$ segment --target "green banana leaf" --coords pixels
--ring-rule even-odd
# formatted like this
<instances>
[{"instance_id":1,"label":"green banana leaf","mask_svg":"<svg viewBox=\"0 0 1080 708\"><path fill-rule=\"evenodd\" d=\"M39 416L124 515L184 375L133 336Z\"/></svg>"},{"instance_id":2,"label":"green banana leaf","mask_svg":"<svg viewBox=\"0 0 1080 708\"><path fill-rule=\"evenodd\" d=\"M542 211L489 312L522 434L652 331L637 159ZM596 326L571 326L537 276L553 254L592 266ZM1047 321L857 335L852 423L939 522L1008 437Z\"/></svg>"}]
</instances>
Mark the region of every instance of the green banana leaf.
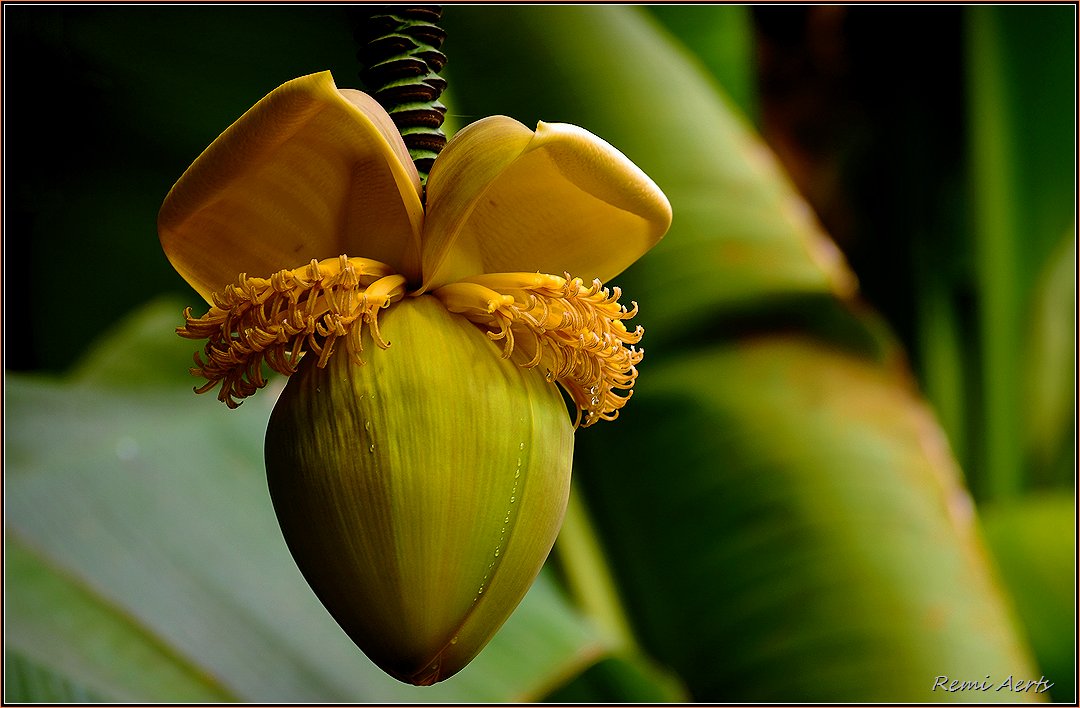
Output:
<instances>
[{"instance_id":1,"label":"green banana leaf","mask_svg":"<svg viewBox=\"0 0 1080 708\"><path fill-rule=\"evenodd\" d=\"M1002 681L1015 673L1032 680L1040 678L1019 641L974 525L974 508L938 427L901 372L889 371L825 343L795 334L749 337L673 359L651 369L636 391L634 409L579 450L579 478L630 616L645 648L684 678L694 698L705 701L940 702L1014 699L1008 692L946 694L932 689L937 678Z\"/></svg>"},{"instance_id":2,"label":"green banana leaf","mask_svg":"<svg viewBox=\"0 0 1080 708\"><path fill-rule=\"evenodd\" d=\"M1076 299L1075 270L1077 259L1075 234L1070 233L1062 241L1048 259L1034 287L1023 354L1025 363L1025 375L1023 383L1025 429L1020 431L1031 468L1031 483L1058 487L1073 474L1073 437L1075 432L1076 350L1076 309L1074 304Z\"/></svg>"},{"instance_id":3,"label":"green banana leaf","mask_svg":"<svg viewBox=\"0 0 1080 708\"><path fill-rule=\"evenodd\" d=\"M757 111L756 67L754 60L754 33L750 7L742 5L688 5L669 4L647 6L648 11L675 38L689 50L688 62L698 61L719 84L745 117L755 118Z\"/></svg>"},{"instance_id":4,"label":"green banana leaf","mask_svg":"<svg viewBox=\"0 0 1080 708\"><path fill-rule=\"evenodd\" d=\"M982 519L987 540L996 557L1003 577L1013 592L1017 611L1042 671L1056 683L1048 692L1055 702L1071 703L1077 701L1075 672L1077 652L1075 591L1076 568L1075 500L1072 495L1059 492L1037 494L1015 502L996 503L985 508Z\"/></svg>"},{"instance_id":5,"label":"green banana leaf","mask_svg":"<svg viewBox=\"0 0 1080 708\"><path fill-rule=\"evenodd\" d=\"M1058 386L1067 385L1060 360L1075 358L1075 337L1047 340L1046 318L1039 311L1040 283L1055 262L1068 258L1061 234L1075 235L1075 154L1076 110L1074 97L1075 7L1049 6L1035 13L1013 6L973 8L965 17L970 116L970 146L973 236L971 247L976 267L975 287L980 303L978 349L970 354L981 359L982 394L971 414L980 431L980 449L971 484L981 498L1005 500L1037 484L1073 485L1074 465L1053 465L1053 453L1031 448L1029 426L1016 424L1016 412L1022 409L1033 422L1048 426L1037 434L1070 438L1076 427L1066 404L1050 401L1050 407L1036 412L1027 407L1033 390L1048 373L1056 378ZM1058 286L1050 319L1075 321L1075 283ZM1025 342L1034 350L1050 345L1058 362L1026 359ZM1047 411L1060 411L1049 420L1044 417Z\"/></svg>"}]
</instances>

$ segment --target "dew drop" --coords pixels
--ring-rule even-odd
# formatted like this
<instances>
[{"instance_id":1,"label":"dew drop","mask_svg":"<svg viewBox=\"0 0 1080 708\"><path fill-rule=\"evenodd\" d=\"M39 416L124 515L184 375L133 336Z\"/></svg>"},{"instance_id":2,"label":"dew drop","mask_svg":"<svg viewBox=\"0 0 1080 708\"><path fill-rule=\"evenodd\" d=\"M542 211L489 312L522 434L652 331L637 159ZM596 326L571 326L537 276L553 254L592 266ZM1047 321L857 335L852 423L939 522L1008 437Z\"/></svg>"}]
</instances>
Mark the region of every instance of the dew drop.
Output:
<instances>
[{"instance_id":1,"label":"dew drop","mask_svg":"<svg viewBox=\"0 0 1080 708\"><path fill-rule=\"evenodd\" d=\"M519 450L524 450L525 448L525 442L523 441L519 443Z\"/></svg>"},{"instance_id":2,"label":"dew drop","mask_svg":"<svg viewBox=\"0 0 1080 708\"><path fill-rule=\"evenodd\" d=\"M494 552L494 556L497 557L500 555L500 548L497 547Z\"/></svg>"},{"instance_id":3,"label":"dew drop","mask_svg":"<svg viewBox=\"0 0 1080 708\"><path fill-rule=\"evenodd\" d=\"M459 639L460 638L456 636L451 639L450 644L452 644L453 645L458 643Z\"/></svg>"},{"instance_id":4,"label":"dew drop","mask_svg":"<svg viewBox=\"0 0 1080 708\"><path fill-rule=\"evenodd\" d=\"M515 479L518 479L520 476L520 469L519 469L515 471L515 476L514 474Z\"/></svg>"},{"instance_id":5,"label":"dew drop","mask_svg":"<svg viewBox=\"0 0 1080 708\"><path fill-rule=\"evenodd\" d=\"M513 503L516 501L516 497L511 495L510 502Z\"/></svg>"},{"instance_id":6,"label":"dew drop","mask_svg":"<svg viewBox=\"0 0 1080 708\"><path fill-rule=\"evenodd\" d=\"M372 428L372 422L369 420L365 422L365 429L369 432L371 432Z\"/></svg>"},{"instance_id":7,"label":"dew drop","mask_svg":"<svg viewBox=\"0 0 1080 708\"><path fill-rule=\"evenodd\" d=\"M369 446L369 453L374 453L375 449L375 444L373 443L372 442Z\"/></svg>"}]
</instances>

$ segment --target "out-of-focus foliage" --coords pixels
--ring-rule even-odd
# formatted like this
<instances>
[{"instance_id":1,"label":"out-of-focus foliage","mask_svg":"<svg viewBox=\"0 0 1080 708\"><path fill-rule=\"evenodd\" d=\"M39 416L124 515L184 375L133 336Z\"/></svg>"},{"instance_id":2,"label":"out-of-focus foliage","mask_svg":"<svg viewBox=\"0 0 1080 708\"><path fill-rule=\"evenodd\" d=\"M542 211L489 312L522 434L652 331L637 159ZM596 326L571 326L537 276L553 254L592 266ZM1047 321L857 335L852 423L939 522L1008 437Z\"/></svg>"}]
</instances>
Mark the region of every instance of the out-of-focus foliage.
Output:
<instances>
[{"instance_id":1,"label":"out-of-focus foliage","mask_svg":"<svg viewBox=\"0 0 1080 708\"><path fill-rule=\"evenodd\" d=\"M987 505L983 511L984 528L989 545L999 562L1003 578L1013 591L1017 612L1039 662L1041 671L1057 683L1049 692L1056 701L1069 702L1076 697L1076 645L1075 641L1076 585L1068 580L1075 577L1076 547L1074 497L1065 492L1034 494L1018 502Z\"/></svg>"},{"instance_id":2,"label":"out-of-focus foliage","mask_svg":"<svg viewBox=\"0 0 1080 708\"><path fill-rule=\"evenodd\" d=\"M1052 288L1053 270L1051 260L1075 242L1075 96L1063 87L1073 79L1075 8L1061 6L1036 15L1011 7L976 7L967 17L973 235L981 342L976 352L981 363L981 415L974 414L982 445L979 473L972 482L986 496L1003 497L1017 494L1039 478L1054 477L1058 483L1068 483L1072 476L1065 464L1051 472L1038 464L1059 455L1059 451L1024 447L1030 426L1017 424L1017 414L1043 425L1049 444L1075 430L1067 405L1044 399L1041 412L1032 411L1024 394L1042 388L1038 380L1052 375L1063 398L1075 385L1052 359L1067 358L1076 337L1055 337L1046 321L1045 307L1037 289ZM1068 292L1057 286L1058 312L1067 311ZM1025 359L1025 343L1034 350L1045 349L1034 361ZM1033 451L1043 459L1026 456Z\"/></svg>"},{"instance_id":3,"label":"out-of-focus foliage","mask_svg":"<svg viewBox=\"0 0 1080 708\"><path fill-rule=\"evenodd\" d=\"M743 7L447 7L450 123L459 126L491 113L581 124L624 151L660 184L672 201L676 220L665 242L615 282L641 304L648 352L634 399L617 422L577 432L576 499L552 564L493 643L458 677L430 689L403 686L384 676L353 647L309 592L282 543L263 480L260 446L275 392L265 390L234 413L189 392L190 343L174 337L181 301L147 302L161 292L197 301L163 259L155 235L155 213L167 189L202 148L265 92L294 76L329 68L344 87L357 76L348 10L336 7L5 7L5 13L6 242L5 325L9 368L70 371L64 376L8 374L5 390L6 694L8 701L751 701L993 701L1035 699L1033 693L931 691L938 675L962 680L1049 679L1056 701L1075 697L1075 496L1072 486L1075 222L1065 144L1073 145L1071 7L952 9L966 48L967 140L940 171L918 136L925 105L910 104L908 130L893 137L912 158L890 169L891 194L864 207L913 228L879 250L902 253L913 302L881 302L886 312L911 309L899 340L859 294L854 275L745 116L761 123L753 16ZM921 388L927 391L966 467L963 474ZM915 214L951 214L946 224L924 228ZM933 204L938 173L947 175L946 206ZM1024 498L1036 487L1057 488L1050 502ZM57 287L59 273L75 274L76 290ZM934 24L931 8L892 8L917 14ZM129 310L137 314L118 330L107 326Z\"/></svg>"},{"instance_id":4,"label":"out-of-focus foliage","mask_svg":"<svg viewBox=\"0 0 1080 708\"><path fill-rule=\"evenodd\" d=\"M702 64L722 88L724 94L732 100L744 116L754 118L757 112L757 95L753 44L754 36L750 9L745 6L693 6L670 4L649 6L648 10L688 52L688 61L696 61Z\"/></svg>"}]
</instances>

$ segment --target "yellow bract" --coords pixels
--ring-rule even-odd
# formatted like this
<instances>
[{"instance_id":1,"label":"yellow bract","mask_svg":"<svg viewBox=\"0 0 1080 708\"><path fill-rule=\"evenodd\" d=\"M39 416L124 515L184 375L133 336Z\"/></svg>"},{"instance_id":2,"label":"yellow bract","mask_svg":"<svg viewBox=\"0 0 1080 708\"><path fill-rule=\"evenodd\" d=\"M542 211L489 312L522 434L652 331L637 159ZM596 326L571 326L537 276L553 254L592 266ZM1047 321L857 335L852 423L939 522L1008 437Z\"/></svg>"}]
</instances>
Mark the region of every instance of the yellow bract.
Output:
<instances>
[{"instance_id":1,"label":"yellow bract","mask_svg":"<svg viewBox=\"0 0 1080 708\"><path fill-rule=\"evenodd\" d=\"M588 282L613 278L650 249L664 235L671 221L670 206L663 194L641 170L606 142L573 125L540 123L535 133L511 118L496 115L473 123L457 133L433 166L428 184L428 202L423 243L424 287L431 288L480 273L517 272L572 273Z\"/></svg>"},{"instance_id":2,"label":"yellow bract","mask_svg":"<svg viewBox=\"0 0 1080 708\"><path fill-rule=\"evenodd\" d=\"M168 193L157 220L162 247L176 270L208 301L241 273L268 277L275 272L346 253L382 261L411 281L419 277L420 234L423 222L419 177L388 115L369 97L357 91L339 92L328 72L289 81L261 100L207 148Z\"/></svg>"},{"instance_id":3,"label":"yellow bract","mask_svg":"<svg viewBox=\"0 0 1080 708\"><path fill-rule=\"evenodd\" d=\"M455 135L432 168L425 215L416 171L388 115L371 99L360 92L337 89L328 71L287 82L256 104L203 153L170 191L158 219L162 247L177 270L207 299L243 273L261 275L346 253L383 261L415 286L430 288L483 272L570 272L586 280L612 278L656 244L670 225L671 207L658 187L623 155L598 138L576 126L540 123L536 132L505 116L478 120Z\"/></svg>"}]
</instances>

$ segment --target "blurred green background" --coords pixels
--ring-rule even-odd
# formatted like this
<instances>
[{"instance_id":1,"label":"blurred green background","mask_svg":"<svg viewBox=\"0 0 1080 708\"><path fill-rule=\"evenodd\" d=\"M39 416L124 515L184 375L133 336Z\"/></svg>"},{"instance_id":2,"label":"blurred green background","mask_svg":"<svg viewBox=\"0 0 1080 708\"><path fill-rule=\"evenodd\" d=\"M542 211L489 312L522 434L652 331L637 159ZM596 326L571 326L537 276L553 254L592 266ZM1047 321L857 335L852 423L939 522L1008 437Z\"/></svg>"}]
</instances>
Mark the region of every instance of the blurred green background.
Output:
<instances>
[{"instance_id":1,"label":"blurred green background","mask_svg":"<svg viewBox=\"0 0 1080 708\"><path fill-rule=\"evenodd\" d=\"M618 422L578 431L573 504L551 561L517 613L470 668L432 689L405 687L382 675L353 647L308 591L279 536L262 475L262 434L274 399L269 390L235 412L189 392L191 343L172 336L183 306L200 302L164 259L155 232L156 211L170 186L205 146L267 91L299 75L330 68L341 87L358 82L350 9L339 6L4 6L5 699L9 701L517 701L900 702L1076 700L1075 405L1075 10L1074 6L688 6L654 7L449 6L445 11L449 131L489 114L578 123L617 146L657 181L672 201L676 222L663 243L615 282L641 304L647 353L635 397ZM987 691L946 692L933 686L939 677L990 683ZM1040 695L998 688L1044 677L1054 687Z\"/></svg>"}]
</instances>

